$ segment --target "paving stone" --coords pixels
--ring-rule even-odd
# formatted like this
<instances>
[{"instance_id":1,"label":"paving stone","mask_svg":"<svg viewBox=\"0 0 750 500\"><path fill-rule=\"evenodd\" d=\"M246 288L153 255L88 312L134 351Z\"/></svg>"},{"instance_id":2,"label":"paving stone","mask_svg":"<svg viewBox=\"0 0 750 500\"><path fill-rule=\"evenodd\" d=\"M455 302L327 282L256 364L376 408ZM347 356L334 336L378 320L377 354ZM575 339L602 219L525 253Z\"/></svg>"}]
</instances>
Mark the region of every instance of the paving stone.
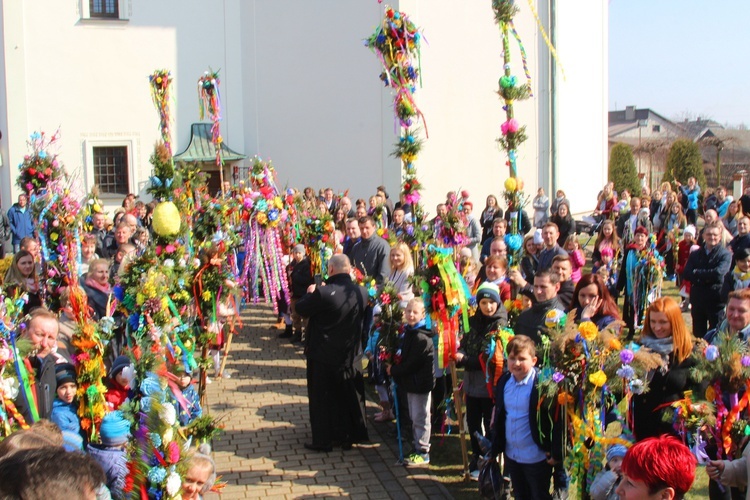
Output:
<instances>
[{"instance_id":1,"label":"paving stone","mask_svg":"<svg viewBox=\"0 0 750 500\"><path fill-rule=\"evenodd\" d=\"M226 370L232 378L214 379L208 387L209 411L216 416L224 416L225 433L213 442L217 472L227 484L220 498L228 500L245 498L280 499L347 497L366 499L451 498L446 489L427 470L410 472L397 464L398 449L394 438L383 435L389 427L384 425L369 426L371 443L346 452L336 449L330 453L314 453L304 449L302 444L310 440L309 414L307 406L306 369L301 350L276 337L279 333L269 328L276 320L269 306L250 306L243 311L243 331L234 337ZM378 405L368 401L368 413L373 413ZM210 495L205 498L213 500L218 496Z\"/></svg>"}]
</instances>

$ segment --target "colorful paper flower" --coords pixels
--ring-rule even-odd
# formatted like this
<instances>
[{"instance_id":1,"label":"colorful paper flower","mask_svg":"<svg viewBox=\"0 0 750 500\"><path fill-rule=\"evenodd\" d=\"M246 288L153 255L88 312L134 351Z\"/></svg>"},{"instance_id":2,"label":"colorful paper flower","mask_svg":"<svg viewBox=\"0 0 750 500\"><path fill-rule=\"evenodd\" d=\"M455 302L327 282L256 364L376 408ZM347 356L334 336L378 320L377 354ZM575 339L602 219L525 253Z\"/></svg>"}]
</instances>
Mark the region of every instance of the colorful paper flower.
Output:
<instances>
[{"instance_id":1,"label":"colorful paper flower","mask_svg":"<svg viewBox=\"0 0 750 500\"><path fill-rule=\"evenodd\" d=\"M719 358L719 352L718 347L713 345L709 345L705 350L704 355L707 360L712 362Z\"/></svg>"},{"instance_id":2,"label":"colorful paper flower","mask_svg":"<svg viewBox=\"0 0 750 500\"><path fill-rule=\"evenodd\" d=\"M635 373L634 369L629 365L625 364L618 369L616 373L619 377L624 379L629 380L634 377Z\"/></svg>"},{"instance_id":3,"label":"colorful paper flower","mask_svg":"<svg viewBox=\"0 0 750 500\"><path fill-rule=\"evenodd\" d=\"M519 128L519 123L514 117L501 125L501 131L504 136L509 134L518 132Z\"/></svg>"},{"instance_id":4,"label":"colorful paper flower","mask_svg":"<svg viewBox=\"0 0 750 500\"><path fill-rule=\"evenodd\" d=\"M546 313L545 318L545 326L548 328L554 328L558 326L562 326L564 323L565 314L563 311L556 309L552 309Z\"/></svg>"},{"instance_id":5,"label":"colorful paper flower","mask_svg":"<svg viewBox=\"0 0 750 500\"><path fill-rule=\"evenodd\" d=\"M625 364L629 364L633 361L634 357L634 352L629 349L625 349L620 352L620 360Z\"/></svg>"},{"instance_id":6,"label":"colorful paper flower","mask_svg":"<svg viewBox=\"0 0 750 500\"><path fill-rule=\"evenodd\" d=\"M597 387L603 387L607 380L607 377L604 371L600 369L596 372L589 375L589 381Z\"/></svg>"},{"instance_id":7,"label":"colorful paper flower","mask_svg":"<svg viewBox=\"0 0 750 500\"><path fill-rule=\"evenodd\" d=\"M579 326L578 330L581 335L587 342L591 342L595 340L599 333L598 329L594 323L590 321L583 321Z\"/></svg>"}]
</instances>

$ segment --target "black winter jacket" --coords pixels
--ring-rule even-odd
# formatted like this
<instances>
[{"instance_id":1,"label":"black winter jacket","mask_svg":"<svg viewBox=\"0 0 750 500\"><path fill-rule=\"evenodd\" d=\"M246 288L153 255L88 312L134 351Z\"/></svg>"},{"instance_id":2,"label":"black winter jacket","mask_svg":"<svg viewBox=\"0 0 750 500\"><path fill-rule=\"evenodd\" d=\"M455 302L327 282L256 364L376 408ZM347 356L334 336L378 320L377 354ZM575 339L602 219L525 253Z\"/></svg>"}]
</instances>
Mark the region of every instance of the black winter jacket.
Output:
<instances>
[{"instance_id":1,"label":"black winter jacket","mask_svg":"<svg viewBox=\"0 0 750 500\"><path fill-rule=\"evenodd\" d=\"M515 216L518 223L518 232L523 236L527 234L531 229L532 225L528 215L524 210L520 210L520 221L517 213ZM504 218L508 223L508 234L510 234L511 220L511 216L512 212L509 210L505 212Z\"/></svg>"},{"instance_id":2,"label":"black winter jacket","mask_svg":"<svg viewBox=\"0 0 750 500\"><path fill-rule=\"evenodd\" d=\"M696 365L696 360L693 355L689 356L680 364L673 366L673 355L670 355L669 368L665 371L656 369L649 383L649 391L643 394L633 396L633 432L637 441L650 437L654 437L664 434L677 435L671 423L663 421L662 416L665 411L672 411L671 407L662 406L683 398L686 390L694 389L689 375L690 369Z\"/></svg>"},{"instance_id":3,"label":"black winter jacket","mask_svg":"<svg viewBox=\"0 0 750 500\"><path fill-rule=\"evenodd\" d=\"M434 347L431 332L423 328L411 328L407 326L402 341L400 362L391 366L391 374L399 388L409 393L425 394L432 391L435 383L434 372Z\"/></svg>"},{"instance_id":4,"label":"black winter jacket","mask_svg":"<svg viewBox=\"0 0 750 500\"><path fill-rule=\"evenodd\" d=\"M311 269L311 265L309 259L306 257L299 262L295 262L293 261L288 264L289 281L292 297L293 298L300 298L307 293L307 288L314 282Z\"/></svg>"},{"instance_id":5,"label":"black winter jacket","mask_svg":"<svg viewBox=\"0 0 750 500\"><path fill-rule=\"evenodd\" d=\"M560 283L560 288L557 295L558 300L561 304L563 306L563 310L568 311L572 302L575 289L575 283L571 280L569 280L564 282Z\"/></svg>"},{"instance_id":6,"label":"black winter jacket","mask_svg":"<svg viewBox=\"0 0 750 500\"><path fill-rule=\"evenodd\" d=\"M531 338L537 346L541 346L541 335L546 333L548 329L545 325L545 317L548 311L554 309L558 309L564 311L564 307L560 302L556 296L555 298L542 302L536 303L530 308L524 311L518 316L514 330L515 335L525 335Z\"/></svg>"},{"instance_id":7,"label":"black winter jacket","mask_svg":"<svg viewBox=\"0 0 750 500\"><path fill-rule=\"evenodd\" d=\"M465 357L456 365L465 369L463 381L464 390L469 397L492 397L487 387L486 376L482 368L480 357L485 351L489 343L487 336L491 331L508 325L507 311L501 303L494 315L489 317L484 315L479 308L469 320L470 329L462 338L459 350ZM489 369L494 372L494 365Z\"/></svg>"},{"instance_id":8,"label":"black winter jacket","mask_svg":"<svg viewBox=\"0 0 750 500\"><path fill-rule=\"evenodd\" d=\"M353 282L348 274L336 274L327 278L325 286L317 287L313 293L306 294L296 304L296 310L301 316L309 318L306 351L308 359L315 360L336 370L351 369L354 358L360 349L366 307L368 302L366 290Z\"/></svg>"},{"instance_id":9,"label":"black winter jacket","mask_svg":"<svg viewBox=\"0 0 750 500\"><path fill-rule=\"evenodd\" d=\"M721 291L726 274L730 272L731 261L732 257L730 252L719 245L707 253L703 248L693 252L689 255L683 274L684 279L691 282L690 301L694 308L696 304L705 305L721 305Z\"/></svg>"},{"instance_id":10,"label":"black winter jacket","mask_svg":"<svg viewBox=\"0 0 750 500\"><path fill-rule=\"evenodd\" d=\"M36 356L30 357L30 363L34 373L30 375L34 378L36 391L38 415L40 419L48 419L51 413L57 385L55 371L56 357L51 354L44 358L40 358ZM24 417L28 423L32 423L30 408L21 390L16 399L16 406L18 410Z\"/></svg>"}]
</instances>

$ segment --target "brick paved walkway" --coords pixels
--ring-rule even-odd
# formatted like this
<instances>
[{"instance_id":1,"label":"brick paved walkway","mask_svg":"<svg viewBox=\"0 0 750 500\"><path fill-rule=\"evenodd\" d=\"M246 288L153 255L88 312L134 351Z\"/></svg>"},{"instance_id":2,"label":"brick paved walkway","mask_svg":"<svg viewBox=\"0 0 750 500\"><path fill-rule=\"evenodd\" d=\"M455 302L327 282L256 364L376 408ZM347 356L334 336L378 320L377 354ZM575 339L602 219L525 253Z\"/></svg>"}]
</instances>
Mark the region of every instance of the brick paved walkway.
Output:
<instances>
[{"instance_id":1,"label":"brick paved walkway","mask_svg":"<svg viewBox=\"0 0 750 500\"><path fill-rule=\"evenodd\" d=\"M330 453L312 453L303 448L303 443L310 441L305 374L305 362L300 350L276 337L278 332L268 327L276 320L270 308L263 306L248 307L243 314L244 327L241 334L234 339L226 370L232 378L212 381L208 388L210 411L215 417L224 415L225 431L214 443L215 459L219 473L228 484L221 498L313 498L349 496L353 498L452 498L446 489L425 470L415 471L396 465L397 455L390 443L396 440L380 435L386 431L384 424L367 423L372 444L357 446L347 452L337 449ZM378 408L374 402L368 402L368 415L372 415Z\"/></svg>"}]
</instances>

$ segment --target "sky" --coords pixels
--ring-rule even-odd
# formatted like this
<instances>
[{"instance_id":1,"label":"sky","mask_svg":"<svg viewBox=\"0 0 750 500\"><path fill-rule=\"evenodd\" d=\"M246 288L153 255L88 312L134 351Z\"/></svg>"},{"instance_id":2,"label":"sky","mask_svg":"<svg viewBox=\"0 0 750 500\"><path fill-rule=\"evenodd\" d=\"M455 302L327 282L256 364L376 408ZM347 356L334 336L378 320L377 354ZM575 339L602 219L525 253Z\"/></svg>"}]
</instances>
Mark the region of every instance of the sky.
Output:
<instances>
[{"instance_id":1,"label":"sky","mask_svg":"<svg viewBox=\"0 0 750 500\"><path fill-rule=\"evenodd\" d=\"M609 0L609 110L621 110L630 104L640 108L648 108L670 119L709 118L728 125L750 124L750 0Z\"/></svg>"}]
</instances>

